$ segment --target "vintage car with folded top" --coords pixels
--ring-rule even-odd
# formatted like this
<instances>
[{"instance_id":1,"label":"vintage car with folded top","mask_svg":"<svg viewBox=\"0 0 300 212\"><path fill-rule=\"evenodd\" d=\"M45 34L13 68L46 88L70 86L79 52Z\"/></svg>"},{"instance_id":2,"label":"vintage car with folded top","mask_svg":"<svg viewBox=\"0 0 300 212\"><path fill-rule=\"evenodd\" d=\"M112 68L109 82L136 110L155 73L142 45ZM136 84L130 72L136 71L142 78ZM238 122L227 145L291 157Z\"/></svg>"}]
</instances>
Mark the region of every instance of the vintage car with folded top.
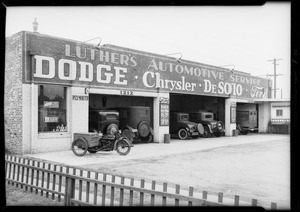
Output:
<instances>
[{"instance_id":1,"label":"vintage car with folded top","mask_svg":"<svg viewBox=\"0 0 300 212\"><path fill-rule=\"evenodd\" d=\"M89 132L100 132L104 134L104 135L109 134L111 134L110 135L119 130L119 112L115 110L90 110L89 113Z\"/></svg>"},{"instance_id":2,"label":"vintage car with folded top","mask_svg":"<svg viewBox=\"0 0 300 212\"><path fill-rule=\"evenodd\" d=\"M126 137L132 142L141 142L148 143L153 141L154 132L150 124L151 120L150 107L142 106L128 106L124 107L118 107L113 109L119 112L120 116L119 120L120 122L119 126L122 132L122 135Z\"/></svg>"},{"instance_id":3,"label":"vintage car with folded top","mask_svg":"<svg viewBox=\"0 0 300 212\"><path fill-rule=\"evenodd\" d=\"M209 137L213 135L217 137L219 137L224 134L225 131L223 123L220 121L214 120L214 114L211 112L203 111L200 111L196 112L191 112L189 113L190 117L190 120L197 123L201 123L203 125L204 129L203 137Z\"/></svg>"},{"instance_id":4,"label":"vintage car with folded top","mask_svg":"<svg viewBox=\"0 0 300 212\"><path fill-rule=\"evenodd\" d=\"M188 138L189 137L196 138L203 134L204 130L202 124L198 124L189 120L189 115L188 113L180 112L171 112L170 119L170 134L176 134L179 138L183 140Z\"/></svg>"}]
</instances>

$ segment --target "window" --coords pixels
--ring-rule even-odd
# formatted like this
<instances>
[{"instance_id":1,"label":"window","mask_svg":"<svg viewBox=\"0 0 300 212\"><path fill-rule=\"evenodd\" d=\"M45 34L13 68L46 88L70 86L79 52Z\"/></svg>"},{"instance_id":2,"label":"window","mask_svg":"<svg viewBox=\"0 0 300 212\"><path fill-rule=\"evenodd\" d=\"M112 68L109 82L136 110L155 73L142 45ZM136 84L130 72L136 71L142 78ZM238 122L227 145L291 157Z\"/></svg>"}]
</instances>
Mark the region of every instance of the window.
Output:
<instances>
[{"instance_id":1,"label":"window","mask_svg":"<svg viewBox=\"0 0 300 212\"><path fill-rule=\"evenodd\" d=\"M277 111L276 109L276 116L282 116L283 114L283 110L282 109L278 109Z\"/></svg>"},{"instance_id":2,"label":"window","mask_svg":"<svg viewBox=\"0 0 300 212\"><path fill-rule=\"evenodd\" d=\"M213 118L213 117L210 113L209 115L205 115L205 119L209 119Z\"/></svg>"},{"instance_id":3,"label":"window","mask_svg":"<svg viewBox=\"0 0 300 212\"><path fill-rule=\"evenodd\" d=\"M67 88L62 86L52 85L39 85L38 88L38 132L67 132L66 105L66 96Z\"/></svg>"}]
</instances>

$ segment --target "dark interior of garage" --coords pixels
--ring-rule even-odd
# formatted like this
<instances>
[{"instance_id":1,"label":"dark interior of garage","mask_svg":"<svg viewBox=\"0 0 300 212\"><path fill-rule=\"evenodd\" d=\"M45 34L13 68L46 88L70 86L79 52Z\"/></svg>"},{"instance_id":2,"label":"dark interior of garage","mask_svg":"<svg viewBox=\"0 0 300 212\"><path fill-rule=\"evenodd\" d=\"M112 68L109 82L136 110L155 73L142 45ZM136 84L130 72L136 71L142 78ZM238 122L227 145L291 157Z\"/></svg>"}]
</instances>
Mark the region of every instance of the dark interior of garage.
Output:
<instances>
[{"instance_id":1,"label":"dark interior of garage","mask_svg":"<svg viewBox=\"0 0 300 212\"><path fill-rule=\"evenodd\" d=\"M89 94L89 110L107 110L113 108L123 107L134 106L139 106L150 107L150 126L153 127L153 99L152 97L148 97L128 96L111 95L97 94Z\"/></svg>"},{"instance_id":2,"label":"dark interior of garage","mask_svg":"<svg viewBox=\"0 0 300 212\"><path fill-rule=\"evenodd\" d=\"M214 119L222 122L225 123L225 98L217 97L205 96L195 95L177 94L173 93L171 94L170 95L170 111L183 112L196 112L200 110L214 113Z\"/></svg>"}]
</instances>

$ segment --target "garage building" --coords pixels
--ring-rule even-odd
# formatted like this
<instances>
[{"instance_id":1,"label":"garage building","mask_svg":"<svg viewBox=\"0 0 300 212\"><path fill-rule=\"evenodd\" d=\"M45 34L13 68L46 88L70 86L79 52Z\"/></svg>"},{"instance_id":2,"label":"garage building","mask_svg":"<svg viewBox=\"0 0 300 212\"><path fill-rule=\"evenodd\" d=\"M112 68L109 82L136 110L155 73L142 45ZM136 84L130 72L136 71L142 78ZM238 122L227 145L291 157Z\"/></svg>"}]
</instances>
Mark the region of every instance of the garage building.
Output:
<instances>
[{"instance_id":1,"label":"garage building","mask_svg":"<svg viewBox=\"0 0 300 212\"><path fill-rule=\"evenodd\" d=\"M94 45L68 39L55 37L34 32L22 31L6 38L5 77L5 143L6 151L18 154L23 154L67 150L71 148L74 133L81 132L88 132L89 110L94 109L105 109L123 106L145 106L150 107L151 119L150 124L154 132L154 142L164 143L164 135L169 133L169 114L170 110L186 112L203 110L213 112L216 118L225 124L225 136L232 136L236 126L237 115L246 108L255 111L256 123L254 127L260 132L267 132L270 118L270 103L261 100L268 98L270 82L266 79L258 77L242 72L219 67L157 54L111 45L94 46Z\"/></svg>"}]
</instances>

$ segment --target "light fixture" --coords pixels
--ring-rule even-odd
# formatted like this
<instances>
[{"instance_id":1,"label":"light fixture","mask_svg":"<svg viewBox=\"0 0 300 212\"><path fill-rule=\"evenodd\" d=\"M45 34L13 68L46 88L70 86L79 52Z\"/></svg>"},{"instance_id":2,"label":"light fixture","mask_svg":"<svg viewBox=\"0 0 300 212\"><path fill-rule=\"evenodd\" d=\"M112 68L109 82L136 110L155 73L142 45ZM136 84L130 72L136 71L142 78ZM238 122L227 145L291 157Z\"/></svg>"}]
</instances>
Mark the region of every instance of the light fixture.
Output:
<instances>
[{"instance_id":1,"label":"light fixture","mask_svg":"<svg viewBox=\"0 0 300 212\"><path fill-rule=\"evenodd\" d=\"M97 38L93 38L86 41L79 43L81 44L86 43L86 42L94 40L100 38L100 39L99 43L95 46L95 48L100 49L101 45L100 46L102 39L101 37L95 37Z\"/></svg>"},{"instance_id":2,"label":"light fixture","mask_svg":"<svg viewBox=\"0 0 300 212\"><path fill-rule=\"evenodd\" d=\"M235 65L233 64L229 64L231 65L218 66L221 67L233 66L232 70L231 68L231 72L232 74L235 68Z\"/></svg>"},{"instance_id":3,"label":"light fixture","mask_svg":"<svg viewBox=\"0 0 300 212\"><path fill-rule=\"evenodd\" d=\"M180 57L177 59L175 60L180 63L181 61L182 55L183 54L179 52L177 53L172 53L164 55L165 56L173 55L176 54L180 54Z\"/></svg>"}]
</instances>

